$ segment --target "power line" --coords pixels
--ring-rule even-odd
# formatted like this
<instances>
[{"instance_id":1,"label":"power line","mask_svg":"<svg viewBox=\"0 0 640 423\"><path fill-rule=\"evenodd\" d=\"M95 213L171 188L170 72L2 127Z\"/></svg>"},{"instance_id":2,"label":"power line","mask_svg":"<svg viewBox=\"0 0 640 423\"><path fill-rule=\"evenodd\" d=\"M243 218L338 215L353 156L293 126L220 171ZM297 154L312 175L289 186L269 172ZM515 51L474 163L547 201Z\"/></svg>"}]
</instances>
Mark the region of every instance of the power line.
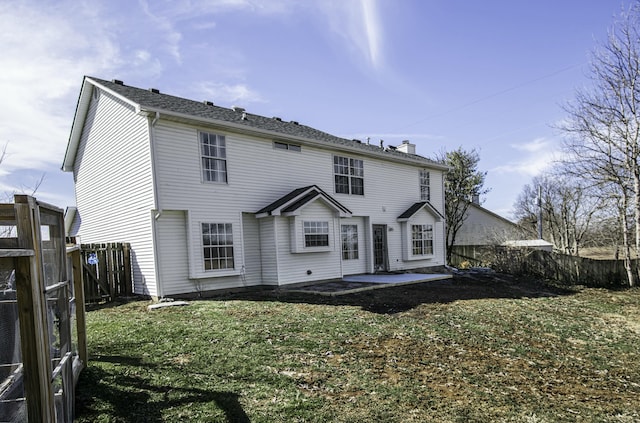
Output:
<instances>
[{"instance_id":1,"label":"power line","mask_svg":"<svg viewBox=\"0 0 640 423\"><path fill-rule=\"evenodd\" d=\"M571 65L553 72L531 80L529 80L511 87L495 92L463 104L444 111L418 120L399 129L404 129L411 126L414 126L420 123L455 112L490 99L504 94L534 83L557 75L564 72L580 67L586 64L584 61L583 63Z\"/></svg>"}]
</instances>

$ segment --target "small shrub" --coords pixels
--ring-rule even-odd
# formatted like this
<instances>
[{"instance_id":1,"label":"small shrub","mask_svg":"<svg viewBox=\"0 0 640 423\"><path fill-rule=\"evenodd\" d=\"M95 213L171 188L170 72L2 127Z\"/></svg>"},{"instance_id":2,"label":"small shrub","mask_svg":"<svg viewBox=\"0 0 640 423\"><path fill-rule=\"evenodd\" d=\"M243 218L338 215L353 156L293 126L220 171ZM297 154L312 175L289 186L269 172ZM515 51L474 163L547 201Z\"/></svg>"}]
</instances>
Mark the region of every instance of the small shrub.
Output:
<instances>
[{"instance_id":1,"label":"small shrub","mask_svg":"<svg viewBox=\"0 0 640 423\"><path fill-rule=\"evenodd\" d=\"M468 269L472 267L472 264L467 260L465 260L461 262L458 267L461 269Z\"/></svg>"}]
</instances>

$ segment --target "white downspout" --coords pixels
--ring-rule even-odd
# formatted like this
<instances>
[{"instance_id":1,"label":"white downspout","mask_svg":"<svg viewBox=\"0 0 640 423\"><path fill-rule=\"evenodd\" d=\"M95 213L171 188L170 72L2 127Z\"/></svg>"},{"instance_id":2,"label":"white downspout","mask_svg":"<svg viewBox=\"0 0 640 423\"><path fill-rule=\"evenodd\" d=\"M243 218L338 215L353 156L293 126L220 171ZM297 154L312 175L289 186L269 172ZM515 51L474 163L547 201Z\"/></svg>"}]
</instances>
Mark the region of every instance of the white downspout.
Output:
<instances>
[{"instance_id":1,"label":"white downspout","mask_svg":"<svg viewBox=\"0 0 640 423\"><path fill-rule=\"evenodd\" d=\"M160 205L158 190L157 179L156 154L155 145L155 126L158 121L160 116L159 112L156 111L153 119L149 121L149 138L151 158L152 181L153 187L155 208L156 210L152 223L152 239L154 254L153 253L155 273L157 294L158 299L164 298L163 287L159 270L158 253L158 246L156 222L162 216L162 209Z\"/></svg>"},{"instance_id":2,"label":"white downspout","mask_svg":"<svg viewBox=\"0 0 640 423\"><path fill-rule=\"evenodd\" d=\"M162 214L162 209L160 206L160 204L157 186L156 156L155 145L155 126L160 116L159 112L155 112L155 115L149 126L150 141L151 159L152 173L155 207L158 213L153 217L157 220Z\"/></svg>"}]
</instances>

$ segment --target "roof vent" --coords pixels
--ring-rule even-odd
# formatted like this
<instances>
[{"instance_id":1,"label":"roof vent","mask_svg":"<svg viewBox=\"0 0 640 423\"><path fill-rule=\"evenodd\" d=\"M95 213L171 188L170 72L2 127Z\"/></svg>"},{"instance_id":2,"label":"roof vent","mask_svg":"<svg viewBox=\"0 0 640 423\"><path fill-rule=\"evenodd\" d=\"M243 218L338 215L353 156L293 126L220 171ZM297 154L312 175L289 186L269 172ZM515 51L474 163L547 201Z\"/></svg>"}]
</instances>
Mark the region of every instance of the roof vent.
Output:
<instances>
[{"instance_id":1,"label":"roof vent","mask_svg":"<svg viewBox=\"0 0 640 423\"><path fill-rule=\"evenodd\" d=\"M236 112L245 112L245 108L244 108L237 106L232 106L232 110L234 110Z\"/></svg>"},{"instance_id":2,"label":"roof vent","mask_svg":"<svg viewBox=\"0 0 640 423\"><path fill-rule=\"evenodd\" d=\"M214 106L214 103L210 101L204 100L206 101L203 101L204 104L208 106Z\"/></svg>"},{"instance_id":3,"label":"roof vent","mask_svg":"<svg viewBox=\"0 0 640 423\"><path fill-rule=\"evenodd\" d=\"M241 120L247 120L247 113L243 111L242 113Z\"/></svg>"},{"instance_id":4,"label":"roof vent","mask_svg":"<svg viewBox=\"0 0 640 423\"><path fill-rule=\"evenodd\" d=\"M299 125L299 122L297 121L291 121L291 123L295 125Z\"/></svg>"},{"instance_id":5,"label":"roof vent","mask_svg":"<svg viewBox=\"0 0 640 423\"><path fill-rule=\"evenodd\" d=\"M123 81L122 80L114 79L113 78L112 83L119 85L124 85Z\"/></svg>"},{"instance_id":6,"label":"roof vent","mask_svg":"<svg viewBox=\"0 0 640 423\"><path fill-rule=\"evenodd\" d=\"M283 120L279 117L275 117L275 115L272 119L277 121L281 121Z\"/></svg>"},{"instance_id":7,"label":"roof vent","mask_svg":"<svg viewBox=\"0 0 640 423\"><path fill-rule=\"evenodd\" d=\"M153 88L149 88L149 91L153 93L158 94L160 93L159 89Z\"/></svg>"},{"instance_id":8,"label":"roof vent","mask_svg":"<svg viewBox=\"0 0 640 423\"><path fill-rule=\"evenodd\" d=\"M396 149L396 147L391 145L389 145L388 147L387 145L387 150L390 151L395 151Z\"/></svg>"},{"instance_id":9,"label":"roof vent","mask_svg":"<svg viewBox=\"0 0 640 423\"><path fill-rule=\"evenodd\" d=\"M355 143L361 144L362 143L361 140L357 139L353 139L352 141L357 142Z\"/></svg>"}]
</instances>

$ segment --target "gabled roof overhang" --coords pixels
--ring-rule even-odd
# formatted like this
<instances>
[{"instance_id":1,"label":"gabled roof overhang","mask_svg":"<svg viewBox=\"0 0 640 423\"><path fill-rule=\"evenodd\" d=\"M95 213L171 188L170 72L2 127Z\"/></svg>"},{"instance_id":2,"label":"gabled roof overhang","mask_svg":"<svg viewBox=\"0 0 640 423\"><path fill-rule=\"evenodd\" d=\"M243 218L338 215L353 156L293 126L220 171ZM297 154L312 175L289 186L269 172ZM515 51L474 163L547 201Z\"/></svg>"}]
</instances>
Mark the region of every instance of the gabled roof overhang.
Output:
<instances>
[{"instance_id":1,"label":"gabled roof overhang","mask_svg":"<svg viewBox=\"0 0 640 423\"><path fill-rule=\"evenodd\" d=\"M416 214L421 210L425 210L431 214L437 222L443 221L444 217L429 201L424 201L415 203L399 216L397 219L398 222L405 222L409 220Z\"/></svg>"},{"instance_id":2,"label":"gabled roof overhang","mask_svg":"<svg viewBox=\"0 0 640 423\"><path fill-rule=\"evenodd\" d=\"M138 114L142 112L140 105L104 86L89 77L85 76L82 85L76 108L69 138L63 162L61 169L68 172L73 171L74 164L77 152L84 127L85 122L91 102L91 98L96 87L107 91L112 95L126 103L132 105Z\"/></svg>"},{"instance_id":3,"label":"gabled roof overhang","mask_svg":"<svg viewBox=\"0 0 640 423\"><path fill-rule=\"evenodd\" d=\"M349 217L352 215L351 211L317 186L313 185L294 190L273 202L255 213L256 218L263 218L269 216L294 216L299 215L304 207L316 201L322 201L325 205L331 209L340 217Z\"/></svg>"},{"instance_id":4,"label":"gabled roof overhang","mask_svg":"<svg viewBox=\"0 0 640 423\"><path fill-rule=\"evenodd\" d=\"M324 139L280 132L261 127L249 126L243 123L193 114L182 110L173 110L156 103L155 106L128 96L126 92L119 93L117 88L107 86L109 82L85 76L83 82L75 113L70 135L62 167L63 171L72 171L76 157L87 114L90 106L92 94L97 87L113 96L130 105L139 116L152 116L156 119L164 119L183 123L200 125L270 139L282 139L319 148L356 154L369 157L378 158L388 161L426 167L447 172L449 168L445 165L416 155L392 154L384 150L354 142L329 142ZM133 87L127 87L127 89L146 91Z\"/></svg>"}]
</instances>

